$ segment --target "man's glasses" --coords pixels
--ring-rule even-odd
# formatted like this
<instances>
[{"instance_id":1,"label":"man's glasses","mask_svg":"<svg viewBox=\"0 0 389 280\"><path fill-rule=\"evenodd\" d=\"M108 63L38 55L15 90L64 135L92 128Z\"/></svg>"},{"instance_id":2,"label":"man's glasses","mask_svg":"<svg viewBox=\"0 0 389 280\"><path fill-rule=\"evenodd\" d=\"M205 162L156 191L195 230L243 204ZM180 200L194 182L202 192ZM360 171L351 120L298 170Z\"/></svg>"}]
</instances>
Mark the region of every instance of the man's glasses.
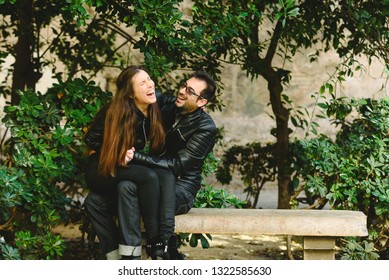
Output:
<instances>
[{"instance_id":1,"label":"man's glasses","mask_svg":"<svg viewBox=\"0 0 389 280\"><path fill-rule=\"evenodd\" d=\"M191 96L195 96L201 99L203 99L205 98L201 96L197 94L196 94L193 88L189 87L185 81L183 81L180 86L181 89L183 89L185 88L186 95L187 94Z\"/></svg>"}]
</instances>

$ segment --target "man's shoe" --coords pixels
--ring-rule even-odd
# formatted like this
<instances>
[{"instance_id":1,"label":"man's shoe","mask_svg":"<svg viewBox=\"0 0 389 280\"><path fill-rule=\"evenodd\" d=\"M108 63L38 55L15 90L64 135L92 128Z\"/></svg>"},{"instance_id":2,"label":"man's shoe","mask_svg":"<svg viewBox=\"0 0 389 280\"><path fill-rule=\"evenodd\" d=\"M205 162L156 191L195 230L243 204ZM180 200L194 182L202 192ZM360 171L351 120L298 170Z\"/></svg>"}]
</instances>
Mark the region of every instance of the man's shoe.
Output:
<instances>
[{"instance_id":1,"label":"man's shoe","mask_svg":"<svg viewBox=\"0 0 389 280\"><path fill-rule=\"evenodd\" d=\"M186 258L186 256L178 251L177 246L177 241L175 235L171 236L170 237L167 242L166 241L167 246L165 246L164 257L164 259L169 260L185 260Z\"/></svg>"}]
</instances>

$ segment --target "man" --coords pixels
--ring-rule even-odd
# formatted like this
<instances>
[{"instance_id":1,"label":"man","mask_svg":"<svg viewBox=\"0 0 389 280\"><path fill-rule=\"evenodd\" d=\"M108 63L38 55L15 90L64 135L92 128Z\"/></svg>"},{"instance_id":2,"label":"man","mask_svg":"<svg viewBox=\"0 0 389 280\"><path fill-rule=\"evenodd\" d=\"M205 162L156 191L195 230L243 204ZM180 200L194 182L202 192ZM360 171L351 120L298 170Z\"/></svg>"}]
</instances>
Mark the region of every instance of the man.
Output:
<instances>
[{"instance_id":1,"label":"man","mask_svg":"<svg viewBox=\"0 0 389 280\"><path fill-rule=\"evenodd\" d=\"M171 259L182 259L182 255L178 253L174 233L174 214L185 214L192 208L195 197L201 186L201 174L204 161L209 152L213 149L216 137L216 127L211 117L202 108L215 96L216 86L214 81L206 72L200 71L193 74L186 82L182 83L177 98L158 94L157 98L162 112L166 129L166 152L163 157L158 158L149 156L138 151L133 151L129 156L135 163L153 167L160 167L169 168L177 177L175 188L175 198L176 209L175 213L170 213L164 209L160 209L169 223L165 237L161 245L165 247L164 258ZM97 233L101 243L110 244L111 251L107 252L107 259L129 258L130 259L139 258L141 254L141 234L139 224L140 219L136 184L128 181L123 181L118 186L118 207L119 229L113 226L112 215L108 210L113 206L107 204L103 197L93 193L88 196L85 202L86 210ZM124 238L116 250L114 245L119 242L119 236Z\"/></svg>"}]
</instances>

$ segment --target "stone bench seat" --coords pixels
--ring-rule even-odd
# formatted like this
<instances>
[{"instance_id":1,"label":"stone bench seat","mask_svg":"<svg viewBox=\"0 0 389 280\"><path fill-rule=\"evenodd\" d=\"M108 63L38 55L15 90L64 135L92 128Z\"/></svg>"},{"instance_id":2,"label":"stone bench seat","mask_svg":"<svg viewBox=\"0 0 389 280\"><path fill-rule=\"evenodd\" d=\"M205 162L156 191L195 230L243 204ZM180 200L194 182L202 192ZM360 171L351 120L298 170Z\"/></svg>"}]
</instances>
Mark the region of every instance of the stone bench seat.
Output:
<instances>
[{"instance_id":1,"label":"stone bench seat","mask_svg":"<svg viewBox=\"0 0 389 280\"><path fill-rule=\"evenodd\" d=\"M232 234L294 236L303 236L304 244L304 259L335 259L335 241L337 237L356 236L368 236L366 216L362 212L356 211L334 210L298 210L276 209L239 209L225 208L221 209L215 208L192 208L188 214L176 216L176 225L175 229L177 233L194 233L232 235Z\"/></svg>"}]
</instances>

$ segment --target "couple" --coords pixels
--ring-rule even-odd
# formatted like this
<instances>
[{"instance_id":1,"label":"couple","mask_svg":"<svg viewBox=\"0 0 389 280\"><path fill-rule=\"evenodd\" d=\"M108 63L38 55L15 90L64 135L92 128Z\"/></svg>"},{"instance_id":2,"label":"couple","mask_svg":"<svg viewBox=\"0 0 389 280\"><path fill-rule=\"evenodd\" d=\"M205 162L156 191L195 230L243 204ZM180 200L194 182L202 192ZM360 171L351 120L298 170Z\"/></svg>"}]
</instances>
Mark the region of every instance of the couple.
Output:
<instances>
[{"instance_id":1,"label":"couple","mask_svg":"<svg viewBox=\"0 0 389 280\"><path fill-rule=\"evenodd\" d=\"M174 233L175 215L187 213L191 208L197 193L201 186L201 175L204 159L213 148L216 137L216 127L211 117L202 108L215 96L216 86L214 81L206 72L200 71L196 72L185 82L181 84L177 97L168 96L155 91L155 84L145 69L137 66L130 66L122 71L116 80L117 90L111 102L98 112L85 137L85 142L91 150L85 174L90 192L85 200L85 210L97 234L103 251L108 259L140 259L142 239L140 225L140 216L143 220L147 239L146 252L151 259L184 259L178 251ZM114 216L118 216L118 226L115 221Z\"/></svg>"}]
</instances>

